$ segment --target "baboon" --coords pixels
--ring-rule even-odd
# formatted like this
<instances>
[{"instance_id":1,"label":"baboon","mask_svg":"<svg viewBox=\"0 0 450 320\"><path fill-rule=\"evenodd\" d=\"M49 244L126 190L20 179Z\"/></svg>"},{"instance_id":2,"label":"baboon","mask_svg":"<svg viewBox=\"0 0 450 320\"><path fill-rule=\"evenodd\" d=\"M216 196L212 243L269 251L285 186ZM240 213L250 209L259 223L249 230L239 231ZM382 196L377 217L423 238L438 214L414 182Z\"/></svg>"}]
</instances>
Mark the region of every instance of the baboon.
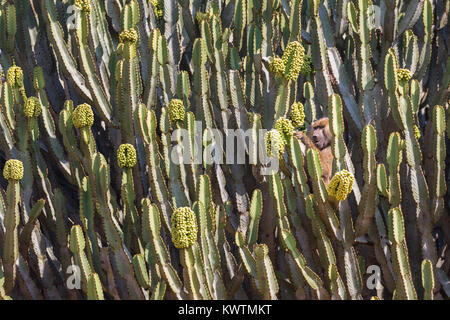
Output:
<instances>
[{"instance_id":1,"label":"baboon","mask_svg":"<svg viewBox=\"0 0 450 320\"><path fill-rule=\"evenodd\" d=\"M316 149L319 153L322 169L322 176L325 186L329 186L328 185L331 179L333 159L333 156L331 146L332 136L329 127L329 119L325 117L317 120L313 122L310 130L307 135L300 131L295 132L295 136L303 142L307 149L312 148Z\"/></svg>"}]
</instances>

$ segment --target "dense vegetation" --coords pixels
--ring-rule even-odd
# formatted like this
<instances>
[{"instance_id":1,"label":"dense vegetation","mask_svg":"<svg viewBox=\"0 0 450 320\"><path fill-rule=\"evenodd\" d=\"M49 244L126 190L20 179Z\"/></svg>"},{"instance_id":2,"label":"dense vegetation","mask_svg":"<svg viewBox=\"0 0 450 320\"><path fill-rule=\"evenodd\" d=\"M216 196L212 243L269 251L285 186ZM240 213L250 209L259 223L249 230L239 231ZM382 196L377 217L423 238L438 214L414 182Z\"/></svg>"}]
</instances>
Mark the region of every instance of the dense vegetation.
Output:
<instances>
[{"instance_id":1,"label":"dense vegetation","mask_svg":"<svg viewBox=\"0 0 450 320\"><path fill-rule=\"evenodd\" d=\"M33 0L0 1L0 62L4 74L0 86L0 219L0 298L11 299L446 299L450 297L449 147L450 111L448 100L450 73L448 16L450 2L440 0ZM295 134L308 131L313 121L328 116L332 155L332 180L322 181L323 162L319 148L307 148ZM228 138L230 130L248 132L243 155L244 163L236 161L240 151L215 141L216 149L211 148L215 131ZM181 162L176 146L183 138L172 133L187 129L187 147L182 150L189 160L200 157L200 161ZM280 170L264 175L267 164L257 160L261 150L279 162ZM219 150L233 161L211 161Z\"/></svg>"}]
</instances>

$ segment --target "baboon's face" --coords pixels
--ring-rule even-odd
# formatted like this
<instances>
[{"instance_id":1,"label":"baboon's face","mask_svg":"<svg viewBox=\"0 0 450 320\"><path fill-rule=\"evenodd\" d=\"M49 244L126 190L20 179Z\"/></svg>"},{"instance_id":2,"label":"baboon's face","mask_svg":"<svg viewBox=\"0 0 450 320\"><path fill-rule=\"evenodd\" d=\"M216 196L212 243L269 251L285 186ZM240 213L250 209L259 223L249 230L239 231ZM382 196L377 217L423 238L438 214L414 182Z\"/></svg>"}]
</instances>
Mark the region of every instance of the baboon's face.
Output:
<instances>
[{"instance_id":1,"label":"baboon's face","mask_svg":"<svg viewBox=\"0 0 450 320\"><path fill-rule=\"evenodd\" d=\"M313 142L319 150L326 148L331 145L331 141L332 137L328 124L328 120L326 117L325 119L321 119L315 122L312 127L311 130L311 138Z\"/></svg>"}]
</instances>

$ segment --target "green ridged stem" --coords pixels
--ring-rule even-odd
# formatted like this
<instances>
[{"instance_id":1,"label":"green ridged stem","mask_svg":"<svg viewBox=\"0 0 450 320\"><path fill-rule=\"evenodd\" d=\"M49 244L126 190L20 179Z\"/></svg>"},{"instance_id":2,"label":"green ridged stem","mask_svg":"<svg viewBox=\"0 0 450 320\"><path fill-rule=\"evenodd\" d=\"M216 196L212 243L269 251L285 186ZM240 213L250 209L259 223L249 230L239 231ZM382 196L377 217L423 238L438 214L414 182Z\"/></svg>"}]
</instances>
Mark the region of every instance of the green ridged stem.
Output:
<instances>
[{"instance_id":1,"label":"green ridged stem","mask_svg":"<svg viewBox=\"0 0 450 320\"><path fill-rule=\"evenodd\" d=\"M76 225L71 228L70 232L69 241L69 247L73 255L75 260L76 266L80 268L82 278L83 290L87 292L88 280L92 269L90 264L87 258L85 251L86 244L83 232L82 227L78 225Z\"/></svg>"},{"instance_id":2,"label":"green ridged stem","mask_svg":"<svg viewBox=\"0 0 450 320\"><path fill-rule=\"evenodd\" d=\"M364 235L368 230L375 212L377 187L377 177L379 176L380 180L379 184L382 191L386 195L386 172L383 173L384 166L379 168L378 170L375 157L375 153L377 146L377 141L376 132L373 126L369 125L364 127L362 134L361 143L363 147L364 153L363 167L364 171L364 178L365 182L362 193L362 198L359 204L359 214L356 221L355 232L355 236L358 237Z\"/></svg>"},{"instance_id":3,"label":"green ridged stem","mask_svg":"<svg viewBox=\"0 0 450 320\"><path fill-rule=\"evenodd\" d=\"M102 285L99 276L95 273L93 273L89 276L88 281L88 300L104 300Z\"/></svg>"},{"instance_id":4,"label":"green ridged stem","mask_svg":"<svg viewBox=\"0 0 450 320\"><path fill-rule=\"evenodd\" d=\"M421 265L422 283L424 290L424 300L433 300L434 296L435 283L434 278L434 273L433 266L430 260L423 260Z\"/></svg>"},{"instance_id":5,"label":"green ridged stem","mask_svg":"<svg viewBox=\"0 0 450 320\"><path fill-rule=\"evenodd\" d=\"M434 171L433 178L431 181L431 191L432 197L431 199L432 203L431 208L434 222L437 222L440 218L444 211L444 201L443 197L446 195L447 188L445 176L445 156L446 152L445 135L446 121L444 107L437 105L432 110L433 139L434 163Z\"/></svg>"},{"instance_id":6,"label":"green ridged stem","mask_svg":"<svg viewBox=\"0 0 450 320\"><path fill-rule=\"evenodd\" d=\"M392 208L388 214L388 223L389 239L392 244L391 248L392 252L392 262L395 276L396 274L396 291L399 298L410 300L417 300L417 294L413 284L409 262L408 251L406 246L405 233L405 227L402 213L400 208Z\"/></svg>"},{"instance_id":7,"label":"green ridged stem","mask_svg":"<svg viewBox=\"0 0 450 320\"><path fill-rule=\"evenodd\" d=\"M12 292L15 284L17 271L16 262L19 257L18 228L20 219L19 206L21 201L20 192L20 185L19 180L10 179L6 190L7 208L5 214L3 223L5 227L4 239L2 255L3 261L3 266L5 282L4 287L6 296Z\"/></svg>"}]
</instances>

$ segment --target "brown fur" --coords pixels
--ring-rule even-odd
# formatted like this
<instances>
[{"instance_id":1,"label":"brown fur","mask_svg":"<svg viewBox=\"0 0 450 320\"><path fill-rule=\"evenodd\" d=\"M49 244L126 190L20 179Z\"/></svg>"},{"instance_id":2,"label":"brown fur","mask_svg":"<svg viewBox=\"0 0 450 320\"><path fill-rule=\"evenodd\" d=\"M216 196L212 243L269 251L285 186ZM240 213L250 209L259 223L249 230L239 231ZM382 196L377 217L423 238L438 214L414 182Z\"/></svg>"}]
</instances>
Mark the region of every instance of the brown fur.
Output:
<instances>
[{"instance_id":1,"label":"brown fur","mask_svg":"<svg viewBox=\"0 0 450 320\"><path fill-rule=\"evenodd\" d=\"M295 136L303 142L307 149L312 148L316 149L319 153L322 169L322 177L324 182L327 187L329 183L331 178L332 171L333 157L331 146L332 136L329 127L329 118L322 118L313 122L310 130L307 135L300 131L296 132Z\"/></svg>"}]
</instances>

